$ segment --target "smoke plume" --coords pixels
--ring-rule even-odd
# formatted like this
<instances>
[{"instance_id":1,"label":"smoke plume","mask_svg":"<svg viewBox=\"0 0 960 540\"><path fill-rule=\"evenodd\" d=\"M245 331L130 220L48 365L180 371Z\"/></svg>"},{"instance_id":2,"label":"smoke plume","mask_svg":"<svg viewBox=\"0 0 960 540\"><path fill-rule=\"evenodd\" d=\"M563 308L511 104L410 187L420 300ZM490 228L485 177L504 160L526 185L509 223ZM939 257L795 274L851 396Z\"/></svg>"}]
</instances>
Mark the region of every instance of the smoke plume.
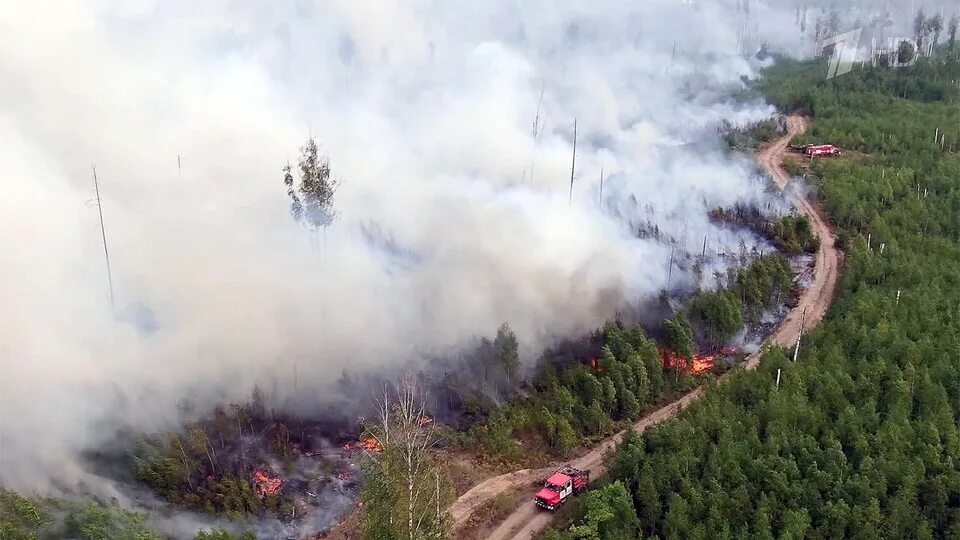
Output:
<instances>
[{"instance_id":1,"label":"smoke plume","mask_svg":"<svg viewBox=\"0 0 960 540\"><path fill-rule=\"evenodd\" d=\"M0 200L0 484L33 493L84 488L114 496L114 488L84 467L77 454L109 443L118 425L160 430L175 420L176 402L185 397L202 406L246 397L255 381L274 383L278 393L290 393L295 369L305 401L320 403L337 397L336 379L343 370L378 371L463 347L507 321L529 352L602 323L621 306L651 297L666 287L671 247L699 252L704 238L713 252L760 245L761 240L710 224L707 210L732 204L777 205L747 159L728 157L712 143L720 121L751 122L772 114L769 106L736 104L726 97L762 66L743 51L742 18L761 21L753 40L794 43L794 7L739 2L718 0L429 2L229 2L61 0L42 7L7 1L0 9L0 151L4 192ZM309 232L290 218L281 169L312 134L343 184L336 195L337 220L323 231ZM95 164L112 276L111 303L91 166ZM664 238L637 238L637 227L655 223ZM574 119L577 123L576 174L569 192ZM677 269L672 287L695 279Z\"/></svg>"}]
</instances>

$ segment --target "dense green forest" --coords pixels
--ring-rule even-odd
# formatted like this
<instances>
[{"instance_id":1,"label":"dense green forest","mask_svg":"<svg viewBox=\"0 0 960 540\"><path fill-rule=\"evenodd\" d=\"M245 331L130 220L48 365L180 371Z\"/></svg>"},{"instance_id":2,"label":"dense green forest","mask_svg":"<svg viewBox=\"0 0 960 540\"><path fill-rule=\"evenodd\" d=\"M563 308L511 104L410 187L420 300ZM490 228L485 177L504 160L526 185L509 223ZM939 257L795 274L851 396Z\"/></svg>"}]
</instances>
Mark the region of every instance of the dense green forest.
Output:
<instances>
[{"instance_id":1,"label":"dense green forest","mask_svg":"<svg viewBox=\"0 0 960 540\"><path fill-rule=\"evenodd\" d=\"M806 173L820 203L835 222L848 250L837 299L823 323L806 336L796 364L781 349L768 350L758 371L738 374L674 420L625 440L602 487L577 501L566 524L545 534L548 539L651 538L669 539L778 538L960 538L960 265L960 87L960 62L956 55L948 60L923 60L910 69L862 68L828 81L823 63L782 62L765 73L760 90L786 112L800 109L813 117L812 129L799 142L834 143L851 150L843 158L817 160Z\"/></svg>"},{"instance_id":2,"label":"dense green forest","mask_svg":"<svg viewBox=\"0 0 960 540\"><path fill-rule=\"evenodd\" d=\"M574 449L590 443L621 428L654 406L663 403L722 372L724 366L717 366L712 373L694 376L682 364L675 370L664 368L658 346L639 325L629 326L610 323L592 339L602 344L601 352L594 362L585 357L557 363L542 359L532 380L522 388L524 396L512 399L497 407L480 411L481 420L465 431L447 431L447 438L456 447L474 452L481 458L502 463L529 463L570 455ZM698 343L720 346L742 329L746 320L753 321L765 310L786 299L793 278L787 258L776 254L756 258L737 271L731 272L721 290L699 292L686 300L686 308L673 319L666 321L663 345L678 352L688 361L698 350ZM501 360L516 354L516 339L508 329L502 329L493 345L495 365L500 366L501 376L507 379L509 361Z\"/></svg>"},{"instance_id":3,"label":"dense green forest","mask_svg":"<svg viewBox=\"0 0 960 540\"><path fill-rule=\"evenodd\" d=\"M51 499L30 499L13 492L0 489L0 540L59 540L65 538L80 540L163 540L163 536L148 526L146 515L125 510L115 506L106 506L95 503L82 503ZM220 529L199 532L193 540L255 540L251 533L236 535Z\"/></svg>"}]
</instances>

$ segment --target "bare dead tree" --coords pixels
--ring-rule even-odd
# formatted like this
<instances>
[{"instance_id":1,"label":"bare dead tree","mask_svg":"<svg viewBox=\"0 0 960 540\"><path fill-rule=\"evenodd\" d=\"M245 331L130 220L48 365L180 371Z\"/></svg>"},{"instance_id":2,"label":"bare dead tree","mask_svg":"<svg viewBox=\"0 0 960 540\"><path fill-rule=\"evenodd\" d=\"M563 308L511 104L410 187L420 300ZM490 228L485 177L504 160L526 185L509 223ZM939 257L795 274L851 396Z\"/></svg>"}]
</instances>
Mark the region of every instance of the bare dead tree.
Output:
<instances>
[{"instance_id":1,"label":"bare dead tree","mask_svg":"<svg viewBox=\"0 0 960 540\"><path fill-rule=\"evenodd\" d=\"M542 105L545 92L545 84L540 87L541 89L531 130L532 144L530 170L530 181L534 182L534 172L536 160L536 151L539 137L544 128L542 117Z\"/></svg>"},{"instance_id":2,"label":"bare dead tree","mask_svg":"<svg viewBox=\"0 0 960 540\"><path fill-rule=\"evenodd\" d=\"M107 242L105 234L105 229L103 217L102 206L99 189L98 179L95 166L92 166L93 178L95 189L96 205L98 212L104 250L106 265L108 280L109 292L109 296L112 310L114 307L114 292L112 280L112 273L111 269Z\"/></svg>"},{"instance_id":3,"label":"bare dead tree","mask_svg":"<svg viewBox=\"0 0 960 540\"><path fill-rule=\"evenodd\" d=\"M542 104L545 92L545 86L542 86L540 92L534 119L532 126L532 138L536 141L541 133L542 133L543 127L541 123L542 118L541 114Z\"/></svg>"},{"instance_id":4,"label":"bare dead tree","mask_svg":"<svg viewBox=\"0 0 960 540\"><path fill-rule=\"evenodd\" d=\"M577 138L577 121L574 117L573 145L571 166L570 183L569 199L568 204L572 204L572 199L574 183L575 167L576 150Z\"/></svg>"},{"instance_id":5,"label":"bare dead tree","mask_svg":"<svg viewBox=\"0 0 960 540\"><path fill-rule=\"evenodd\" d=\"M603 202L603 188L604 174L604 170L602 166L600 172L599 195L599 205L602 210Z\"/></svg>"}]
</instances>

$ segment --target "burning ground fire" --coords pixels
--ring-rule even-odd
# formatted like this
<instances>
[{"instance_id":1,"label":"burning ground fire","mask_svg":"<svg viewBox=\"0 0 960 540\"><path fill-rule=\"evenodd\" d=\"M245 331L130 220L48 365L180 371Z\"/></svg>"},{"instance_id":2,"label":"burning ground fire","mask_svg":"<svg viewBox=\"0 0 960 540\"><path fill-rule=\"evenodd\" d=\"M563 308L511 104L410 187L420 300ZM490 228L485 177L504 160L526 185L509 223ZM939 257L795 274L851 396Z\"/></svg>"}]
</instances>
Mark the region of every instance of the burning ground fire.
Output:
<instances>
[{"instance_id":1,"label":"burning ground fire","mask_svg":"<svg viewBox=\"0 0 960 540\"><path fill-rule=\"evenodd\" d=\"M680 371L687 371L693 375L697 375L708 372L712 370L717 360L737 354L738 350L731 347L725 347L713 352L703 352L695 354L689 363L674 351L667 349L661 349L661 357L664 367L668 369Z\"/></svg>"},{"instance_id":2,"label":"burning ground fire","mask_svg":"<svg viewBox=\"0 0 960 540\"><path fill-rule=\"evenodd\" d=\"M144 438L139 445L136 456L143 471L162 471L169 459L189 458L195 464L181 484L171 487L151 483L154 473L137 479L182 510L205 513L211 510L222 516L244 515L243 528L248 528L259 538L272 538L278 540L298 540L323 536L356 507L363 478L362 463L371 453L383 450L374 438L356 438L360 426L350 421L308 420L266 414L263 410L252 406L238 406L233 409L221 408L210 419L202 419L187 426L187 439L176 433ZM188 443L200 441L203 446Z\"/></svg>"},{"instance_id":3,"label":"burning ground fire","mask_svg":"<svg viewBox=\"0 0 960 540\"><path fill-rule=\"evenodd\" d=\"M661 359L665 368L672 370L683 371L687 371L693 375L697 375L708 372L713 369L716 361L723 358L731 356L739 352L737 348L725 347L713 352L704 352L695 354L690 362L681 357L674 351L667 349L660 349ZM589 367L596 373L600 374L603 370L598 359L594 357L588 360Z\"/></svg>"},{"instance_id":4,"label":"burning ground fire","mask_svg":"<svg viewBox=\"0 0 960 540\"><path fill-rule=\"evenodd\" d=\"M602 368L599 364L599 360L595 357L591 358L590 357L589 363L591 368L594 372L598 374L602 372Z\"/></svg>"},{"instance_id":5,"label":"burning ground fire","mask_svg":"<svg viewBox=\"0 0 960 540\"><path fill-rule=\"evenodd\" d=\"M348 454L356 451L364 451L374 453L380 452L384 449L379 441L372 437L368 437L355 441L348 442L343 445L343 448ZM420 427L424 427L434 424L434 419L429 416L423 416L418 420L418 424Z\"/></svg>"},{"instance_id":6,"label":"burning ground fire","mask_svg":"<svg viewBox=\"0 0 960 540\"><path fill-rule=\"evenodd\" d=\"M345 516L356 507L362 475L359 463L363 453L380 451L381 447L376 440L370 438L347 442L341 445L318 444L320 436L311 441L309 452L298 448L293 454L291 463L285 466L270 457L254 470L251 480L256 494L262 499L274 496L279 497L293 508L293 515L284 518L260 521L256 527L257 537L297 540L305 538L320 538ZM286 467L284 476L277 473L282 467Z\"/></svg>"},{"instance_id":7,"label":"burning ground fire","mask_svg":"<svg viewBox=\"0 0 960 540\"><path fill-rule=\"evenodd\" d=\"M380 442L373 438L365 438L355 442L348 442L342 446L348 452L360 450L370 452L380 452L383 448Z\"/></svg>"},{"instance_id":8,"label":"burning ground fire","mask_svg":"<svg viewBox=\"0 0 960 540\"><path fill-rule=\"evenodd\" d=\"M279 477L272 477L262 469L258 469L254 472L253 479L253 483L258 496L265 499L265 497L279 494L283 484L283 479Z\"/></svg>"}]
</instances>

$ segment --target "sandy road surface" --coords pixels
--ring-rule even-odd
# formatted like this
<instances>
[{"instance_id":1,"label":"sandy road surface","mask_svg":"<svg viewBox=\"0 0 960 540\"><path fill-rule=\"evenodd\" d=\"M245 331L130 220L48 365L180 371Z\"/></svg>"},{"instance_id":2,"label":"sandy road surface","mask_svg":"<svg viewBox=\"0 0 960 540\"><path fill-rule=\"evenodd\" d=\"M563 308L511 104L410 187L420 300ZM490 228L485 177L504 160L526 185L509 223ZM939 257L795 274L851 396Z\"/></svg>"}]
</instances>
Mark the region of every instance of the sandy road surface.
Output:
<instances>
[{"instance_id":1,"label":"sandy road surface","mask_svg":"<svg viewBox=\"0 0 960 540\"><path fill-rule=\"evenodd\" d=\"M828 225L817 209L804 199L797 199L792 202L801 213L808 215L821 244L815 260L814 282L803 294L797 307L790 312L768 341L785 347L795 343L802 319L804 328L811 328L821 320L830 304L837 283L840 252L835 246L835 238ZM450 512L455 522L454 535L456 539L456 528L464 523L476 508L512 487L539 481L555 468L550 467L543 469L525 469L486 480L463 495L451 506ZM546 528L554 514L538 509L531 501L511 513L488 538L492 540L527 539ZM787 118L788 134L756 155L757 162L771 175L779 188L784 189L790 176L781 168L781 161L792 137L806 130L806 121L800 116L791 116ZM633 429L639 433L651 426L669 419L702 395L702 390L698 388L686 394L677 400L645 416L634 424ZM576 467L590 470L595 479L605 471L604 455L623 439L624 431L610 437L588 453L569 462ZM759 366L760 351L748 357L743 365L749 371Z\"/></svg>"},{"instance_id":2,"label":"sandy road surface","mask_svg":"<svg viewBox=\"0 0 960 540\"><path fill-rule=\"evenodd\" d=\"M833 298L838 280L841 253L835 244L836 238L819 210L807 199L797 198L792 201L799 212L809 217L815 233L820 240L820 246L815 259L814 281L804 292L797 307L793 309L770 339L774 344L786 346L795 343L802 319L804 329L809 329L818 324L825 314ZM763 168L767 170L781 189L785 187L790 178L781 166L782 158L793 135L801 133L806 129L805 118L798 116L789 116L787 120L789 135L780 139L757 155L757 160ZM754 363L760 361L758 357L754 359Z\"/></svg>"}]
</instances>

